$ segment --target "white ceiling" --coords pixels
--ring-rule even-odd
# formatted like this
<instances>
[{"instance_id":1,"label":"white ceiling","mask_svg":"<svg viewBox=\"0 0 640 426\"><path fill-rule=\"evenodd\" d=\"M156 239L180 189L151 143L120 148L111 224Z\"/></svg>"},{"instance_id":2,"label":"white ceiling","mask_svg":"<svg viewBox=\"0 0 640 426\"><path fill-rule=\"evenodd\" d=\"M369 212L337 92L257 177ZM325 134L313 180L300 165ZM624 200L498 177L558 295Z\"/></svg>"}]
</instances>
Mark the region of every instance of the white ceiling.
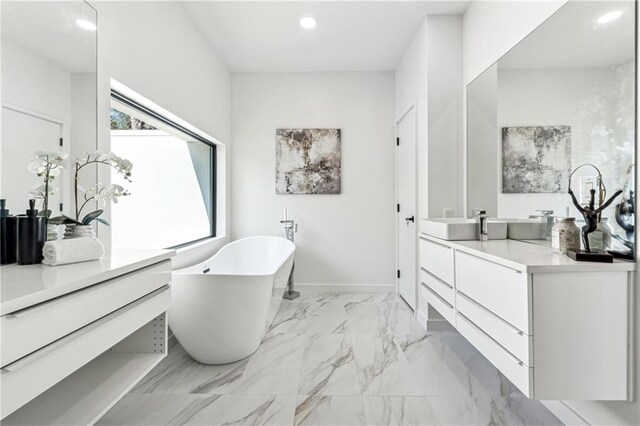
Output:
<instances>
[{"instance_id":1,"label":"white ceiling","mask_svg":"<svg viewBox=\"0 0 640 426\"><path fill-rule=\"evenodd\" d=\"M2 39L17 45L73 73L84 72L96 72L96 32L87 31L76 25L75 19L84 19L96 23L96 13L94 9L82 1L2 1L0 5L1 9L1 31Z\"/></svg>"},{"instance_id":2,"label":"white ceiling","mask_svg":"<svg viewBox=\"0 0 640 426\"><path fill-rule=\"evenodd\" d=\"M246 1L185 2L184 6L188 14L232 72L372 71L389 71L394 70L426 15L461 15L471 1L439 1ZM313 16L319 22L314 30L304 30L298 25L301 16Z\"/></svg>"},{"instance_id":3,"label":"white ceiling","mask_svg":"<svg viewBox=\"0 0 640 426\"><path fill-rule=\"evenodd\" d=\"M633 59L635 53L634 4L632 0L621 1L577 1L569 2L497 62L500 69L528 68L559 68L604 67L619 65ZM616 10L624 12L620 18L605 24L597 24L597 20L606 13Z\"/></svg>"}]
</instances>

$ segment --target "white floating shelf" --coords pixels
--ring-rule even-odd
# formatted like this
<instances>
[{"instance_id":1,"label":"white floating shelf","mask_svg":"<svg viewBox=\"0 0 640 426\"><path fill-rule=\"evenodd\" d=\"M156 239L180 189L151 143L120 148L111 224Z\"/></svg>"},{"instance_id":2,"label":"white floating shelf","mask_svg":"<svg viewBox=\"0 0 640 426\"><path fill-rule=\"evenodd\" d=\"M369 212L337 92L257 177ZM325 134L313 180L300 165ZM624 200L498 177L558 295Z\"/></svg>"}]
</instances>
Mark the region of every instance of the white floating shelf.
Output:
<instances>
[{"instance_id":1,"label":"white floating shelf","mask_svg":"<svg viewBox=\"0 0 640 426\"><path fill-rule=\"evenodd\" d=\"M158 363L163 359L164 353L132 353L112 352L108 351L86 365L2 421L2 425L27 425L31 426L42 425L88 425L93 424L103 415Z\"/></svg>"}]
</instances>

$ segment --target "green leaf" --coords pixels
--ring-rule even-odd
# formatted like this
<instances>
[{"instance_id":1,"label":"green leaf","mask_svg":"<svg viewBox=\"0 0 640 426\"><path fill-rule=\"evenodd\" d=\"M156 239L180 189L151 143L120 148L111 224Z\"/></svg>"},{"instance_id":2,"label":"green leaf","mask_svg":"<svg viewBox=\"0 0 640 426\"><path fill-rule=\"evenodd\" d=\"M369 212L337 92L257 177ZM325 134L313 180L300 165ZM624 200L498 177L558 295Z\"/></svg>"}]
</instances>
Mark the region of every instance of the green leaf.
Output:
<instances>
[{"instance_id":1,"label":"green leaf","mask_svg":"<svg viewBox=\"0 0 640 426\"><path fill-rule=\"evenodd\" d=\"M75 224L79 225L82 223L72 218L65 215L62 215L49 219L48 224L60 225Z\"/></svg>"},{"instance_id":2,"label":"green leaf","mask_svg":"<svg viewBox=\"0 0 640 426\"><path fill-rule=\"evenodd\" d=\"M83 225L87 225L97 218L103 213L103 209L100 209L89 213L82 219L82 223Z\"/></svg>"},{"instance_id":3,"label":"green leaf","mask_svg":"<svg viewBox=\"0 0 640 426\"><path fill-rule=\"evenodd\" d=\"M45 217L49 218L51 215L52 211L48 209L49 210L41 210L38 214L38 216Z\"/></svg>"},{"instance_id":4,"label":"green leaf","mask_svg":"<svg viewBox=\"0 0 640 426\"><path fill-rule=\"evenodd\" d=\"M95 220L107 226L110 226L110 224L107 220L100 218L96 218Z\"/></svg>"}]
</instances>

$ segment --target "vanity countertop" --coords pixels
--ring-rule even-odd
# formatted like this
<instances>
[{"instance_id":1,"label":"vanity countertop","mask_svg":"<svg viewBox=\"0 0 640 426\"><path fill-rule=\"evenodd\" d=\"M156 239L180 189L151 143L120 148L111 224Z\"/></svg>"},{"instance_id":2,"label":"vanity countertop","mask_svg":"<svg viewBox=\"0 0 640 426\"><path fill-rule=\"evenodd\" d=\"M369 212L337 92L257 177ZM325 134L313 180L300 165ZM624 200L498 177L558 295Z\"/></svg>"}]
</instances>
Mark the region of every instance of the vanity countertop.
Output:
<instances>
[{"instance_id":1,"label":"vanity countertop","mask_svg":"<svg viewBox=\"0 0 640 426\"><path fill-rule=\"evenodd\" d=\"M496 263L521 271L528 273L561 272L618 271L636 271L636 262L615 259L613 263L577 262L565 255L554 253L551 248L516 240L491 240L483 243L477 240L461 241L448 241L422 234L420 238L436 242Z\"/></svg>"},{"instance_id":2,"label":"vanity countertop","mask_svg":"<svg viewBox=\"0 0 640 426\"><path fill-rule=\"evenodd\" d=\"M98 283L157 263L175 256L175 250L142 250L118 249L112 251L100 260L57 266L49 266L41 264L33 265L21 265L13 264L0 267L0 315L4 315L81 289Z\"/></svg>"}]
</instances>

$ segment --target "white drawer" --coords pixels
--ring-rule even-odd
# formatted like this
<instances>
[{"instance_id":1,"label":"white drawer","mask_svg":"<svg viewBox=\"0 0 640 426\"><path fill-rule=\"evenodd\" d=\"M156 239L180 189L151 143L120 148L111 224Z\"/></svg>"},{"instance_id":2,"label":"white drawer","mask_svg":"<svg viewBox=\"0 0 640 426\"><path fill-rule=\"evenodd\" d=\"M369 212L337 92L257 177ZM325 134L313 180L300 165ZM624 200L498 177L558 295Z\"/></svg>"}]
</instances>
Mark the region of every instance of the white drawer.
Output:
<instances>
[{"instance_id":1,"label":"white drawer","mask_svg":"<svg viewBox=\"0 0 640 426\"><path fill-rule=\"evenodd\" d=\"M0 397L0 418L4 418L71 374L168 309L170 302L170 288L166 286L160 289L45 347L17 361L6 366L0 370L0 379L2 383L2 393Z\"/></svg>"},{"instance_id":2,"label":"white drawer","mask_svg":"<svg viewBox=\"0 0 640 426\"><path fill-rule=\"evenodd\" d=\"M453 250L451 247L441 243L421 238L420 241L420 267L425 269L435 276L453 286L454 280L454 259Z\"/></svg>"},{"instance_id":3,"label":"white drawer","mask_svg":"<svg viewBox=\"0 0 640 426\"><path fill-rule=\"evenodd\" d=\"M528 366L533 366L531 352L531 337L522 332L467 297L458 291L456 301L456 309L512 354Z\"/></svg>"},{"instance_id":4,"label":"white drawer","mask_svg":"<svg viewBox=\"0 0 640 426\"><path fill-rule=\"evenodd\" d=\"M425 299L427 303L437 310L449 323L455 327L455 312L453 306L451 305L425 285L421 285L421 289L422 295Z\"/></svg>"},{"instance_id":5,"label":"white drawer","mask_svg":"<svg viewBox=\"0 0 640 426\"><path fill-rule=\"evenodd\" d=\"M446 283L422 268L420 271L421 275L421 282L425 284L432 290L444 299L448 303L452 306L455 306L455 295L453 286Z\"/></svg>"},{"instance_id":6,"label":"white drawer","mask_svg":"<svg viewBox=\"0 0 640 426\"><path fill-rule=\"evenodd\" d=\"M477 257L458 250L456 254L455 266L456 280L456 289L464 294L526 334L532 334L530 318L528 274Z\"/></svg>"},{"instance_id":7,"label":"white drawer","mask_svg":"<svg viewBox=\"0 0 640 426\"><path fill-rule=\"evenodd\" d=\"M52 342L146 295L171 282L171 261L167 260L157 264L86 288L28 308L0 317L0 329L2 330L0 354L0 366L4 366L47 345ZM30 336L27 340L23 336Z\"/></svg>"},{"instance_id":8,"label":"white drawer","mask_svg":"<svg viewBox=\"0 0 640 426\"><path fill-rule=\"evenodd\" d=\"M532 368L525 365L493 340L462 314L458 312L457 317L457 330L479 351L526 396L530 397L531 393L532 375Z\"/></svg>"}]
</instances>

